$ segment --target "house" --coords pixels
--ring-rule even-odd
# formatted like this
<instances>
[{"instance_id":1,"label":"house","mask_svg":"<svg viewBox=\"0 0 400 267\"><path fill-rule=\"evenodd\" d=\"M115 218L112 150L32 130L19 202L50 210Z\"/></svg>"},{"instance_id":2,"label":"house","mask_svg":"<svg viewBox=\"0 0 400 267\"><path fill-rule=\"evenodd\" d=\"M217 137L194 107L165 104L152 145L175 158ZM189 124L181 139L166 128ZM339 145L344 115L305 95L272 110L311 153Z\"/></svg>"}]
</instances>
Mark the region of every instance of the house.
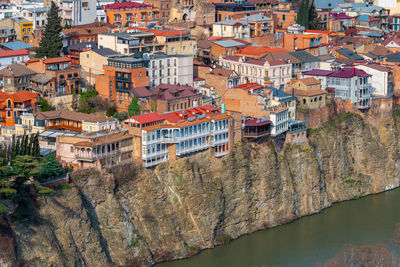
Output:
<instances>
[{"instance_id":1,"label":"house","mask_svg":"<svg viewBox=\"0 0 400 267\"><path fill-rule=\"evenodd\" d=\"M385 39L385 41L383 43L384 46L389 49L395 53L399 51L400 49L400 38L396 36L395 36Z\"/></svg>"},{"instance_id":2,"label":"house","mask_svg":"<svg viewBox=\"0 0 400 267\"><path fill-rule=\"evenodd\" d=\"M97 75L103 75L104 71L103 66L108 64L108 58L117 57L122 57L123 55L118 53L111 49L107 48L91 48L79 53L79 62L81 69L81 74L82 78L86 80L91 86L95 85L95 80Z\"/></svg>"},{"instance_id":3,"label":"house","mask_svg":"<svg viewBox=\"0 0 400 267\"><path fill-rule=\"evenodd\" d=\"M272 52L268 52L265 56L265 59L270 60L279 60L283 59L287 62L292 64L292 77L294 78L299 77L302 71L302 61L298 58L294 56L289 52L285 51L270 51Z\"/></svg>"},{"instance_id":4,"label":"house","mask_svg":"<svg viewBox=\"0 0 400 267\"><path fill-rule=\"evenodd\" d=\"M241 48L247 47L249 44L240 40L219 40L221 41L217 41L211 42L211 53L212 57L216 59L220 56L228 56L232 55L232 56Z\"/></svg>"},{"instance_id":5,"label":"house","mask_svg":"<svg viewBox=\"0 0 400 267\"><path fill-rule=\"evenodd\" d=\"M27 67L38 73L42 73L53 76L55 80L51 94L54 96L58 96L69 95L79 93L81 89L80 78L80 68L72 66L71 59L67 57L58 57L54 58L38 59L33 59L26 62Z\"/></svg>"},{"instance_id":6,"label":"house","mask_svg":"<svg viewBox=\"0 0 400 267\"><path fill-rule=\"evenodd\" d=\"M137 88L133 89L133 94L143 102L142 107L142 112L147 111L155 111L159 113L175 111L196 107L202 104L202 95L195 90L192 86L185 85L161 84L150 91L145 88Z\"/></svg>"},{"instance_id":7,"label":"house","mask_svg":"<svg viewBox=\"0 0 400 267\"><path fill-rule=\"evenodd\" d=\"M92 22L92 23L80 25L72 26L71 28L63 29L62 33L64 37L65 45L68 46L81 43L86 43L93 42L97 43L99 34L103 34L108 33L113 30L116 26L108 23L102 22Z\"/></svg>"},{"instance_id":8,"label":"house","mask_svg":"<svg viewBox=\"0 0 400 267\"><path fill-rule=\"evenodd\" d=\"M396 32L400 31L400 14L393 14L395 15L391 15L392 19L392 23L390 29L395 32Z\"/></svg>"},{"instance_id":9,"label":"house","mask_svg":"<svg viewBox=\"0 0 400 267\"><path fill-rule=\"evenodd\" d=\"M197 43L196 38L184 31L180 30L150 30L147 32L154 34L155 38L154 43L158 44L158 50L154 50L155 52L158 51L163 52L169 55L178 55L176 54L185 55L190 55L194 56L197 55Z\"/></svg>"},{"instance_id":10,"label":"house","mask_svg":"<svg viewBox=\"0 0 400 267\"><path fill-rule=\"evenodd\" d=\"M355 19L355 25L356 27L369 28L376 27L380 27L381 21L379 18L375 18L366 14L362 14Z\"/></svg>"},{"instance_id":11,"label":"house","mask_svg":"<svg viewBox=\"0 0 400 267\"><path fill-rule=\"evenodd\" d=\"M131 55L137 52L150 52L161 51L165 45L160 43L155 42L155 36L153 33L145 32L136 32L132 33L119 32L115 33L106 33L98 35L98 48L108 48L113 50L117 53L125 55Z\"/></svg>"},{"instance_id":12,"label":"house","mask_svg":"<svg viewBox=\"0 0 400 267\"><path fill-rule=\"evenodd\" d=\"M322 46L322 44L327 44L329 41L329 35L332 33L322 31L318 32L301 32L293 33L293 30L289 30L292 28L299 28L295 24L294 26L290 26L288 32L283 32L283 48L291 51L300 50L306 50L317 56L322 55L319 51L318 47ZM315 50L317 52L312 52Z\"/></svg>"},{"instance_id":13,"label":"house","mask_svg":"<svg viewBox=\"0 0 400 267\"><path fill-rule=\"evenodd\" d=\"M1 89L7 93L14 93L23 90L28 90L30 86L30 79L36 72L28 68L22 64L12 64L0 70L0 83Z\"/></svg>"},{"instance_id":14,"label":"house","mask_svg":"<svg viewBox=\"0 0 400 267\"><path fill-rule=\"evenodd\" d=\"M238 73L233 70L218 67L211 70L207 65L206 67L199 68L198 75L205 80L205 85L209 86L212 93L217 97L222 97L229 88L233 88L239 85L240 78Z\"/></svg>"},{"instance_id":15,"label":"house","mask_svg":"<svg viewBox=\"0 0 400 267\"><path fill-rule=\"evenodd\" d=\"M26 8L23 8L20 12L19 14L25 19L29 21L32 21L33 31L42 29L46 25L47 19L47 14L49 10L49 7L35 7L31 8L30 7Z\"/></svg>"},{"instance_id":16,"label":"house","mask_svg":"<svg viewBox=\"0 0 400 267\"><path fill-rule=\"evenodd\" d=\"M270 131L271 124L272 122L266 117L259 118L247 117L243 117L242 122L243 127L242 132L242 137L245 138L252 140L253 139L266 137L270 135L271 129Z\"/></svg>"},{"instance_id":17,"label":"house","mask_svg":"<svg viewBox=\"0 0 400 267\"><path fill-rule=\"evenodd\" d=\"M158 18L158 10L150 5L134 2L128 1L130 2L121 2L105 5L105 10L107 17L107 22L119 26L124 27L131 26L138 22L149 20L154 20Z\"/></svg>"},{"instance_id":18,"label":"house","mask_svg":"<svg viewBox=\"0 0 400 267\"><path fill-rule=\"evenodd\" d=\"M273 30L273 24L272 19L261 14L252 14L254 15L245 16L241 18L237 19L233 19L218 21L213 24L213 36L226 37L236 38L241 39L252 37L256 37L265 35L271 33Z\"/></svg>"},{"instance_id":19,"label":"house","mask_svg":"<svg viewBox=\"0 0 400 267\"><path fill-rule=\"evenodd\" d=\"M337 25L332 21L337 21L338 23L338 27L333 27L330 29L328 30L333 31L344 31L349 29L353 29L355 27L354 18L345 14L346 13L341 12L339 13L331 13L329 16L329 18L331 25Z\"/></svg>"},{"instance_id":20,"label":"house","mask_svg":"<svg viewBox=\"0 0 400 267\"><path fill-rule=\"evenodd\" d=\"M0 69L4 68L12 64L17 64L25 62L29 60L29 54L28 50L24 49L20 49L22 50L16 50L0 51Z\"/></svg>"},{"instance_id":21,"label":"house","mask_svg":"<svg viewBox=\"0 0 400 267\"><path fill-rule=\"evenodd\" d=\"M134 137L134 159L144 167L152 167L169 160L174 160L195 153L208 150L212 152L215 157L221 157L228 154L233 145L232 121L231 117L212 106L201 106L193 108L161 114L155 113L151 113L132 117L123 121L123 128L128 130Z\"/></svg>"},{"instance_id":22,"label":"house","mask_svg":"<svg viewBox=\"0 0 400 267\"><path fill-rule=\"evenodd\" d=\"M371 82L371 75L367 73L363 70L350 67L352 68L343 68L337 71L313 70L303 73L304 76L314 77L317 79L321 80L322 89L326 91L334 91L334 95L335 99L345 101L350 101L350 103L355 105L358 109L363 110L370 108L371 100L372 87Z\"/></svg>"},{"instance_id":23,"label":"house","mask_svg":"<svg viewBox=\"0 0 400 267\"><path fill-rule=\"evenodd\" d=\"M99 75L95 77L96 85L96 89L101 97L115 104L118 111L121 112L127 112L132 99L132 89L140 87L148 87L150 80L147 74L147 69L149 66L149 59L130 57L113 58L111 57L107 59L108 64L103 66L104 75Z\"/></svg>"},{"instance_id":24,"label":"house","mask_svg":"<svg viewBox=\"0 0 400 267\"><path fill-rule=\"evenodd\" d=\"M14 28L5 26L0 26L0 41L1 45L3 43L12 42L16 40L17 38L16 32L15 32Z\"/></svg>"},{"instance_id":25,"label":"house","mask_svg":"<svg viewBox=\"0 0 400 267\"><path fill-rule=\"evenodd\" d=\"M293 95L297 99L296 103L297 108L308 110L322 108L326 106L327 98L327 92L322 90L321 89L321 82L313 77L309 78L305 78L293 81L289 84L286 93Z\"/></svg>"},{"instance_id":26,"label":"house","mask_svg":"<svg viewBox=\"0 0 400 267\"><path fill-rule=\"evenodd\" d=\"M94 48L95 50L97 47L97 43L95 42L90 42L86 43L81 43L70 45L67 47L67 51L64 52L64 54L71 58L71 64L75 66L79 66L80 64L79 60L80 58L80 53Z\"/></svg>"},{"instance_id":27,"label":"house","mask_svg":"<svg viewBox=\"0 0 400 267\"><path fill-rule=\"evenodd\" d=\"M244 15L249 15L259 13L261 12L259 10L255 10L255 6L254 4L246 3L227 3L223 2L225 3L212 3L215 7L215 21L217 22L225 20L229 20L234 19L235 16Z\"/></svg>"},{"instance_id":28,"label":"house","mask_svg":"<svg viewBox=\"0 0 400 267\"><path fill-rule=\"evenodd\" d=\"M296 58L301 62L300 65L300 70L303 71L308 71L308 70L320 68L320 59L317 57L305 51L296 51L292 52L289 52L289 54Z\"/></svg>"},{"instance_id":29,"label":"house","mask_svg":"<svg viewBox=\"0 0 400 267\"><path fill-rule=\"evenodd\" d=\"M374 96L392 96L394 89L394 75L391 68L389 67L378 64L366 64L362 65L359 65L355 68L362 70L371 75L372 92L370 93Z\"/></svg>"},{"instance_id":30,"label":"house","mask_svg":"<svg viewBox=\"0 0 400 267\"><path fill-rule=\"evenodd\" d=\"M335 54L338 59L346 59L353 63L359 61L363 61L364 59L363 57L358 54L358 53L347 48L340 48L342 49L337 49L335 50Z\"/></svg>"},{"instance_id":31,"label":"house","mask_svg":"<svg viewBox=\"0 0 400 267\"><path fill-rule=\"evenodd\" d=\"M21 17L11 17L0 21L0 26L10 27L14 29L15 32L18 40L20 40L26 43L29 43L33 40L31 40L33 32L33 22Z\"/></svg>"},{"instance_id":32,"label":"house","mask_svg":"<svg viewBox=\"0 0 400 267\"><path fill-rule=\"evenodd\" d=\"M170 18L171 4L171 0L144 0L143 3L154 7L154 8L158 10L158 20L159 20L164 23L168 22L168 21Z\"/></svg>"},{"instance_id":33,"label":"house","mask_svg":"<svg viewBox=\"0 0 400 267\"><path fill-rule=\"evenodd\" d=\"M161 84L173 84L177 85L180 84L193 86L193 55L184 55L178 54L172 55L168 55L162 52L154 52L156 53L142 55L143 57L149 60L149 62L147 70L150 81L149 85L150 89L154 88Z\"/></svg>"},{"instance_id":34,"label":"house","mask_svg":"<svg viewBox=\"0 0 400 267\"><path fill-rule=\"evenodd\" d=\"M13 134L17 134L15 130L15 125L18 120L23 113L30 113L37 112L38 108L39 94L27 91L21 91L11 94L0 91L0 110L1 118L0 116L1 131L1 135L6 136L12 136ZM27 126L25 130L29 130L29 125L25 125Z\"/></svg>"},{"instance_id":35,"label":"house","mask_svg":"<svg viewBox=\"0 0 400 267\"><path fill-rule=\"evenodd\" d=\"M297 14L297 10L291 9L289 10L277 10L273 11L273 15L275 30L282 32L286 32L284 31L290 26L296 23Z\"/></svg>"},{"instance_id":36,"label":"house","mask_svg":"<svg viewBox=\"0 0 400 267\"><path fill-rule=\"evenodd\" d=\"M273 108L278 107L286 107L287 109L287 122L289 123L296 120L296 98L292 96L292 95L273 87L265 87L265 92L269 100L269 102L268 106Z\"/></svg>"},{"instance_id":37,"label":"house","mask_svg":"<svg viewBox=\"0 0 400 267\"><path fill-rule=\"evenodd\" d=\"M300 90L312 90L321 89L321 82L313 77L308 77L310 78L306 78L295 80L290 81L287 85L287 90L291 89Z\"/></svg>"},{"instance_id":38,"label":"house","mask_svg":"<svg viewBox=\"0 0 400 267\"><path fill-rule=\"evenodd\" d=\"M49 100L54 96L56 95L56 91L54 85L56 84L54 76L49 74L42 73L38 73L33 75L29 78L29 89L40 94L40 96L48 100Z\"/></svg>"},{"instance_id":39,"label":"house","mask_svg":"<svg viewBox=\"0 0 400 267\"><path fill-rule=\"evenodd\" d=\"M130 163L133 161L132 155L133 147L133 136L126 131L112 130L103 130L98 132L84 133L72 136L66 135L59 135L56 139L56 158L60 161L61 165L71 167L75 170L85 168L95 168L100 169L113 167L116 165Z\"/></svg>"},{"instance_id":40,"label":"house","mask_svg":"<svg viewBox=\"0 0 400 267\"><path fill-rule=\"evenodd\" d=\"M283 88L286 83L290 81L292 74L292 64L282 59L277 60L254 59L245 57L233 56L229 56L225 57L219 57L219 64L222 66L232 70L239 74L240 78L240 83L244 84L249 82L261 84L272 85L278 87Z\"/></svg>"},{"instance_id":41,"label":"house","mask_svg":"<svg viewBox=\"0 0 400 267\"><path fill-rule=\"evenodd\" d=\"M119 125L117 119L110 118L103 116L101 116L66 110L53 110L55 111L38 112L35 116L35 126L37 126L36 131L53 130L63 131L84 132L95 132L109 129L113 130L118 129Z\"/></svg>"}]
</instances>

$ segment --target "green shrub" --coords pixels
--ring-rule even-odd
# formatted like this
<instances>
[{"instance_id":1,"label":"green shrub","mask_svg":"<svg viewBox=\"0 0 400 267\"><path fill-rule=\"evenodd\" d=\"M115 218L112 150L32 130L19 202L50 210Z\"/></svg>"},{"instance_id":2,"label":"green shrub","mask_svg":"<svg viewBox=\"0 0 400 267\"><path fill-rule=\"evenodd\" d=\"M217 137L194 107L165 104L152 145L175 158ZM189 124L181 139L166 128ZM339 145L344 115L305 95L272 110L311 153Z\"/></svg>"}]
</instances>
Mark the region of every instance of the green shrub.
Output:
<instances>
[{"instance_id":1,"label":"green shrub","mask_svg":"<svg viewBox=\"0 0 400 267\"><path fill-rule=\"evenodd\" d=\"M14 189L10 188L0 188L0 196L5 198L9 198L15 195L18 192Z\"/></svg>"},{"instance_id":2,"label":"green shrub","mask_svg":"<svg viewBox=\"0 0 400 267\"><path fill-rule=\"evenodd\" d=\"M348 184L352 184L356 182L354 179L349 179L344 181L346 182L344 183Z\"/></svg>"},{"instance_id":3,"label":"green shrub","mask_svg":"<svg viewBox=\"0 0 400 267\"><path fill-rule=\"evenodd\" d=\"M0 203L0 214L5 213L8 211L8 206L7 208L4 204Z\"/></svg>"}]
</instances>

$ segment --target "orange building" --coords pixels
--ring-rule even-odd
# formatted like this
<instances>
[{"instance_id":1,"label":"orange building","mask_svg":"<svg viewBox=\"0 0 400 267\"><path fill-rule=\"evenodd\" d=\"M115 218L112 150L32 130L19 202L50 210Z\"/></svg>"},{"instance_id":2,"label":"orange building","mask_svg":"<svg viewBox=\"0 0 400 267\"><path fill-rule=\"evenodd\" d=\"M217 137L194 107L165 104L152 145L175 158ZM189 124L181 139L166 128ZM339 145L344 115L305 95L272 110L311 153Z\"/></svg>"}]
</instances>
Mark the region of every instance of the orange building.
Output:
<instances>
[{"instance_id":1,"label":"orange building","mask_svg":"<svg viewBox=\"0 0 400 267\"><path fill-rule=\"evenodd\" d=\"M131 103L131 93L133 88L149 86L149 82L150 80L146 73L146 69L148 66L148 60L131 57L126 57L122 58L108 58L108 65L103 67L104 75L96 76L96 89L101 97L116 104L117 110L120 112L127 112L129 104Z\"/></svg>"},{"instance_id":2,"label":"orange building","mask_svg":"<svg viewBox=\"0 0 400 267\"><path fill-rule=\"evenodd\" d=\"M0 115L1 113L0 122L2 128L7 127L14 127L16 119L20 117L23 112L28 112L33 113L37 112L37 106L39 98L39 94L27 91L20 91L16 93L12 94L8 94L4 92L0 91Z\"/></svg>"},{"instance_id":3,"label":"orange building","mask_svg":"<svg viewBox=\"0 0 400 267\"><path fill-rule=\"evenodd\" d=\"M288 50L301 50L316 46L323 44L327 44L328 40L329 34L327 34L323 31L312 31L314 32L309 32L301 34L284 33L283 36L283 48L287 49Z\"/></svg>"},{"instance_id":4,"label":"orange building","mask_svg":"<svg viewBox=\"0 0 400 267\"><path fill-rule=\"evenodd\" d=\"M115 25L124 26L130 26L131 23L144 21L151 20L156 20L158 17L159 10L150 5L133 2L118 2L120 3L109 4L105 6L105 10L108 22Z\"/></svg>"},{"instance_id":5,"label":"orange building","mask_svg":"<svg viewBox=\"0 0 400 267\"><path fill-rule=\"evenodd\" d=\"M81 25L74 26L68 29L63 29L62 32L65 36L68 45L79 44L77 43L97 42L97 35L109 32L117 26L111 24L102 22L93 22L93 23Z\"/></svg>"},{"instance_id":6,"label":"orange building","mask_svg":"<svg viewBox=\"0 0 400 267\"><path fill-rule=\"evenodd\" d=\"M273 18L274 22L275 30L279 32L285 32L286 29L290 26L294 24L295 24L297 17L297 11L293 9L289 9L291 10L282 10L274 11L273 14Z\"/></svg>"},{"instance_id":7,"label":"orange building","mask_svg":"<svg viewBox=\"0 0 400 267\"><path fill-rule=\"evenodd\" d=\"M257 47L259 46L248 46L244 48L239 48L238 52L236 52L235 56L247 57L257 59L261 59L265 57L268 54L272 52L279 52L277 51L284 52L288 52L288 50L281 48Z\"/></svg>"}]
</instances>

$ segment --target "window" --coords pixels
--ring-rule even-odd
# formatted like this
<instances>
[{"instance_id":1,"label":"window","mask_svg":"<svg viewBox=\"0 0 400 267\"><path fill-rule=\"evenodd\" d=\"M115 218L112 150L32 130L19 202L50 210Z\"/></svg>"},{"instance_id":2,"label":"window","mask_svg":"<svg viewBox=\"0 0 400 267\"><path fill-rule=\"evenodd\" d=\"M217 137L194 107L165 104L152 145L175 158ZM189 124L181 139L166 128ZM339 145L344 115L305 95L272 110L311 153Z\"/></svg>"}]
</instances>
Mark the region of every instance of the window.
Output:
<instances>
[{"instance_id":1,"label":"window","mask_svg":"<svg viewBox=\"0 0 400 267\"><path fill-rule=\"evenodd\" d=\"M173 52L175 52L175 47L171 47L171 52L175 53Z\"/></svg>"},{"instance_id":2,"label":"window","mask_svg":"<svg viewBox=\"0 0 400 267\"><path fill-rule=\"evenodd\" d=\"M183 46L183 50L184 52L188 49L187 48L186 46Z\"/></svg>"},{"instance_id":3,"label":"window","mask_svg":"<svg viewBox=\"0 0 400 267\"><path fill-rule=\"evenodd\" d=\"M73 153L74 151L74 147L72 145L70 148L70 152Z\"/></svg>"},{"instance_id":4,"label":"window","mask_svg":"<svg viewBox=\"0 0 400 267\"><path fill-rule=\"evenodd\" d=\"M82 6L83 8L87 8L88 6L88 2L82 2Z\"/></svg>"}]
</instances>

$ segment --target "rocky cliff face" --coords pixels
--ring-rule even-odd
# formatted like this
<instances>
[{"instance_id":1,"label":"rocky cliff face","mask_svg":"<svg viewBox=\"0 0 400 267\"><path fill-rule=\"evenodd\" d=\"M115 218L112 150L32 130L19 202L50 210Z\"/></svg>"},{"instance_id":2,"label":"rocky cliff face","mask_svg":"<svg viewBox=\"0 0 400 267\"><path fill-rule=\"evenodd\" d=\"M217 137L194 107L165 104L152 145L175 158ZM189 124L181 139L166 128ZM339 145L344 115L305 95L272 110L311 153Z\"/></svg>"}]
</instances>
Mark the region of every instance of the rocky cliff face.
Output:
<instances>
[{"instance_id":1,"label":"rocky cliff face","mask_svg":"<svg viewBox=\"0 0 400 267\"><path fill-rule=\"evenodd\" d=\"M232 154L222 159L216 159L205 153L159 166L154 171L124 167L111 173L80 173L75 175L76 186L39 199L36 223L18 223L9 219L0 221L0 266L13 266L20 264L28 266L147 266L157 262L191 256L200 250L225 243L244 234L289 222L302 216L318 212L336 202L355 198L399 186L400 176L398 167L400 160L399 143L400 117L390 117L383 119L378 129L369 125L358 115L349 116L343 115L336 120L328 122L324 128L310 131L310 147L285 146L278 153L272 143L245 143L237 144Z\"/></svg>"}]
</instances>

